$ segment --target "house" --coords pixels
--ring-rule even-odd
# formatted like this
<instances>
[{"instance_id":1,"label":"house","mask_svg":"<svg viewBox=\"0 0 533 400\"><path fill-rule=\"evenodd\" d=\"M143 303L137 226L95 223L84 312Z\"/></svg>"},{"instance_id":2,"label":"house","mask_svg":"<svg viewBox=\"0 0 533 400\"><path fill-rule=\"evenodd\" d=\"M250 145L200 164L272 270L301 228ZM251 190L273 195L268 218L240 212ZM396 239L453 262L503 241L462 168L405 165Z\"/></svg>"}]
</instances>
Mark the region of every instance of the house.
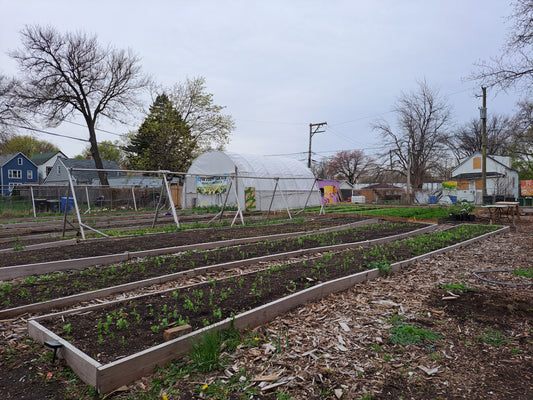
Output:
<instances>
[{"instance_id":1,"label":"house","mask_svg":"<svg viewBox=\"0 0 533 400\"><path fill-rule=\"evenodd\" d=\"M38 177L39 183L42 183L48 175L54 165L57 158L61 158L66 159L68 158L65 154L60 151L50 152L37 154L32 157L31 160L38 168Z\"/></svg>"},{"instance_id":2,"label":"house","mask_svg":"<svg viewBox=\"0 0 533 400\"><path fill-rule=\"evenodd\" d=\"M511 157L488 155L486 157L486 182L487 196L493 197L493 200L514 200L518 198L519 192L519 183L518 171L511 167ZM451 175L452 180L457 181L457 199L470 201L479 204L484 203L482 195L482 152L477 152L469 157L461 161L457 167L452 170Z\"/></svg>"},{"instance_id":3,"label":"house","mask_svg":"<svg viewBox=\"0 0 533 400\"><path fill-rule=\"evenodd\" d=\"M0 193L4 196L8 196L12 194L14 186L25 184L38 184L38 170L36 165L27 157L22 152L12 154L0 155Z\"/></svg>"},{"instance_id":4,"label":"house","mask_svg":"<svg viewBox=\"0 0 533 400\"><path fill-rule=\"evenodd\" d=\"M66 185L69 183L67 170L72 168L72 173L73 183L76 185L100 185L100 181L94 160L90 159L70 159L56 158L56 160L44 181L43 185ZM120 170L120 168L116 162L112 161L103 161L103 165L104 169L113 170ZM116 172L107 172L108 179L115 177L121 177L125 173L118 171ZM91 170L92 171L76 170L81 169Z\"/></svg>"}]
</instances>

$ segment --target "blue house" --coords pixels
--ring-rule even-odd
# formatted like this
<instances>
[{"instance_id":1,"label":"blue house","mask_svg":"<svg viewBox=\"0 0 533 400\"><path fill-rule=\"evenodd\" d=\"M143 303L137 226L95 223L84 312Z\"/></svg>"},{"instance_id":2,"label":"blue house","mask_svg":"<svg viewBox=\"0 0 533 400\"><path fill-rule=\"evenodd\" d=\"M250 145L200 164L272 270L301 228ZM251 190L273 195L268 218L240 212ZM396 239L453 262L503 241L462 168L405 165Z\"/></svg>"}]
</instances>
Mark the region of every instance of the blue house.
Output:
<instances>
[{"instance_id":1,"label":"blue house","mask_svg":"<svg viewBox=\"0 0 533 400\"><path fill-rule=\"evenodd\" d=\"M19 153L0 155L0 195L7 196L11 195L15 186L23 184L38 184L38 167L27 157L23 153L19 152Z\"/></svg>"}]
</instances>

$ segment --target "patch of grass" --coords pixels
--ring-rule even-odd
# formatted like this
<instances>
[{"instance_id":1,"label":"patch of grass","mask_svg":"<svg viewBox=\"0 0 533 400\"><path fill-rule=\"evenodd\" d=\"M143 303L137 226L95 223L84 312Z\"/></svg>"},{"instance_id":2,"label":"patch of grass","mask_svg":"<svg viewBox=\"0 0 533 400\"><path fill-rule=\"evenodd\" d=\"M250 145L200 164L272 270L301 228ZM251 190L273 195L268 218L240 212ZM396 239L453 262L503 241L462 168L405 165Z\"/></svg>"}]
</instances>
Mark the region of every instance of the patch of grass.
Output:
<instances>
[{"instance_id":1,"label":"patch of grass","mask_svg":"<svg viewBox=\"0 0 533 400\"><path fill-rule=\"evenodd\" d=\"M460 284L440 284L439 287L444 290L450 291L453 293L463 293L467 292L471 290L476 290L476 288L472 288L464 284L458 283Z\"/></svg>"},{"instance_id":2,"label":"patch of grass","mask_svg":"<svg viewBox=\"0 0 533 400\"><path fill-rule=\"evenodd\" d=\"M514 274L514 275L529 279L533 279L533 268L528 268L530 269L518 269L511 272Z\"/></svg>"},{"instance_id":3,"label":"patch of grass","mask_svg":"<svg viewBox=\"0 0 533 400\"><path fill-rule=\"evenodd\" d=\"M424 329L419 328L416 326L410 325L398 320L400 316L396 315L389 321L397 326L389 329L390 336L389 338L393 344L409 345L426 342L435 343L443 336ZM398 316L398 318L394 317Z\"/></svg>"},{"instance_id":4,"label":"patch of grass","mask_svg":"<svg viewBox=\"0 0 533 400\"><path fill-rule=\"evenodd\" d=\"M501 345L509 343L510 341L503 333L490 327L487 327L484 332L476 337L485 343L493 345L494 347L498 347Z\"/></svg>"},{"instance_id":5,"label":"patch of grass","mask_svg":"<svg viewBox=\"0 0 533 400\"><path fill-rule=\"evenodd\" d=\"M221 356L222 343L221 336L218 331L211 331L204 334L199 342L193 345L189 355L195 369L201 372L209 372L219 368L221 365L220 354Z\"/></svg>"}]
</instances>

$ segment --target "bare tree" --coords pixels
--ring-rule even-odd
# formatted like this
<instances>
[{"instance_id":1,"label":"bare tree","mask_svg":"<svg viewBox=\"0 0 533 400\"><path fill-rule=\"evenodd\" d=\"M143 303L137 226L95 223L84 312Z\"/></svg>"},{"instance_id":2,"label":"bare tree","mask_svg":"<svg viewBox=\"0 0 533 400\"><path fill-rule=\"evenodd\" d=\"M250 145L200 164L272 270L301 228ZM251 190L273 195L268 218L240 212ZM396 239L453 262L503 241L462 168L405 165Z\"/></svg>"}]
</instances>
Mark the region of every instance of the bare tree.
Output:
<instances>
[{"instance_id":1,"label":"bare tree","mask_svg":"<svg viewBox=\"0 0 533 400\"><path fill-rule=\"evenodd\" d=\"M398 117L397 128L392 128L387 121L380 121L374 124L373 128L381 134L384 139L384 147L388 150L381 155L390 163L390 171L396 171L407 178L409 170L411 185L415 188L421 188L425 178L429 176L432 169L436 167L445 150L444 144L448 136L451 113L449 105L439 97L438 91L430 88L425 81L418 83L418 91L402 95L395 105L394 110Z\"/></svg>"},{"instance_id":2,"label":"bare tree","mask_svg":"<svg viewBox=\"0 0 533 400\"><path fill-rule=\"evenodd\" d=\"M373 163L373 159L365 155L362 150L355 150L351 151L341 151L334 155L328 165L328 171L329 175L348 181L352 185L356 183L361 176L369 172L371 164Z\"/></svg>"},{"instance_id":3,"label":"bare tree","mask_svg":"<svg viewBox=\"0 0 533 400\"><path fill-rule=\"evenodd\" d=\"M22 107L39 116L45 115L44 120L49 126L56 126L77 112L82 115L89 131L89 140L91 152L97 169L104 169L98 149L96 134L96 126L100 116L113 120L123 115L138 105L137 94L150 83L141 75L138 57L129 51L117 50L110 47L101 48L95 36L90 37L83 33L70 33L62 34L50 27L26 26L22 33L22 49L13 51L9 54L18 62L22 74L21 84L17 89L17 96ZM108 185L107 176L100 170L100 180L103 185Z\"/></svg>"},{"instance_id":4,"label":"bare tree","mask_svg":"<svg viewBox=\"0 0 533 400\"><path fill-rule=\"evenodd\" d=\"M458 161L475 153L481 151L482 143L482 124L480 119L474 119L458 128L449 138L448 143L449 149ZM511 128L511 118L497 114L491 116L487 121L487 154L492 155L508 155L510 151L513 135L513 131Z\"/></svg>"},{"instance_id":5,"label":"bare tree","mask_svg":"<svg viewBox=\"0 0 533 400\"><path fill-rule=\"evenodd\" d=\"M511 30L501 55L490 59L489 61L481 61L476 64L479 70L471 75L469 79L480 81L482 86L498 88L502 90L507 90L520 84L525 93L530 93L533 89L533 2L530 0L515 0L513 8L513 13L508 17L512 24Z\"/></svg>"},{"instance_id":6,"label":"bare tree","mask_svg":"<svg viewBox=\"0 0 533 400\"><path fill-rule=\"evenodd\" d=\"M189 128L193 137L197 143L198 152L201 153L213 149L222 150L224 146L229 140L229 135L235 126L234 122L231 115L221 114L225 107L217 105L213 103L213 94L206 92L206 82L204 77L198 77L191 79L187 78L184 83L179 83L169 90L170 98L183 121Z\"/></svg>"},{"instance_id":7,"label":"bare tree","mask_svg":"<svg viewBox=\"0 0 533 400\"><path fill-rule=\"evenodd\" d=\"M24 118L17 109L13 101L13 96L17 83L15 79L0 75L0 149L2 144L9 140L17 130L17 125L24 122Z\"/></svg>"},{"instance_id":8,"label":"bare tree","mask_svg":"<svg viewBox=\"0 0 533 400\"><path fill-rule=\"evenodd\" d=\"M526 180L533 179L533 101L523 101L518 104L519 109L513 118L512 127L514 133L511 145L511 152L513 156L513 166L519 170L520 179Z\"/></svg>"},{"instance_id":9,"label":"bare tree","mask_svg":"<svg viewBox=\"0 0 533 400\"><path fill-rule=\"evenodd\" d=\"M325 157L320 160L320 161L312 163L311 169L316 178L321 179L332 179L332 176L330 176L328 167L331 160L331 158L329 157Z\"/></svg>"}]
</instances>

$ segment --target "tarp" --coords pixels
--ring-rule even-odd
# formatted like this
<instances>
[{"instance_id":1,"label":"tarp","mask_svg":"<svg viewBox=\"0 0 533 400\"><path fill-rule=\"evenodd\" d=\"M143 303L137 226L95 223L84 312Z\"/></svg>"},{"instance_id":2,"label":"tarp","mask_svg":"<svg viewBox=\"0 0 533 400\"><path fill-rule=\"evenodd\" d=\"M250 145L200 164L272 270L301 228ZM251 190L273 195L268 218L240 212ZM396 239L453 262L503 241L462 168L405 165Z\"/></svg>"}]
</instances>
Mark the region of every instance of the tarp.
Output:
<instances>
[{"instance_id":1,"label":"tarp","mask_svg":"<svg viewBox=\"0 0 533 400\"><path fill-rule=\"evenodd\" d=\"M221 205L225 199L226 193L213 189L213 194L199 193L198 182L224 182L227 176L227 186L232 185L228 198L228 205L236 205L237 201L234 194L235 188L242 208L244 208L245 204L253 204L256 210L268 210L277 180L278 184L272 207L273 211L287 207L283 195L291 208L303 207L314 185L314 190L307 205L320 205L320 198L313 173L301 162L290 158L278 156L266 156L217 151L212 151L203 154L194 160L188 171L185 186L183 203L185 207L217 205Z\"/></svg>"}]
</instances>

